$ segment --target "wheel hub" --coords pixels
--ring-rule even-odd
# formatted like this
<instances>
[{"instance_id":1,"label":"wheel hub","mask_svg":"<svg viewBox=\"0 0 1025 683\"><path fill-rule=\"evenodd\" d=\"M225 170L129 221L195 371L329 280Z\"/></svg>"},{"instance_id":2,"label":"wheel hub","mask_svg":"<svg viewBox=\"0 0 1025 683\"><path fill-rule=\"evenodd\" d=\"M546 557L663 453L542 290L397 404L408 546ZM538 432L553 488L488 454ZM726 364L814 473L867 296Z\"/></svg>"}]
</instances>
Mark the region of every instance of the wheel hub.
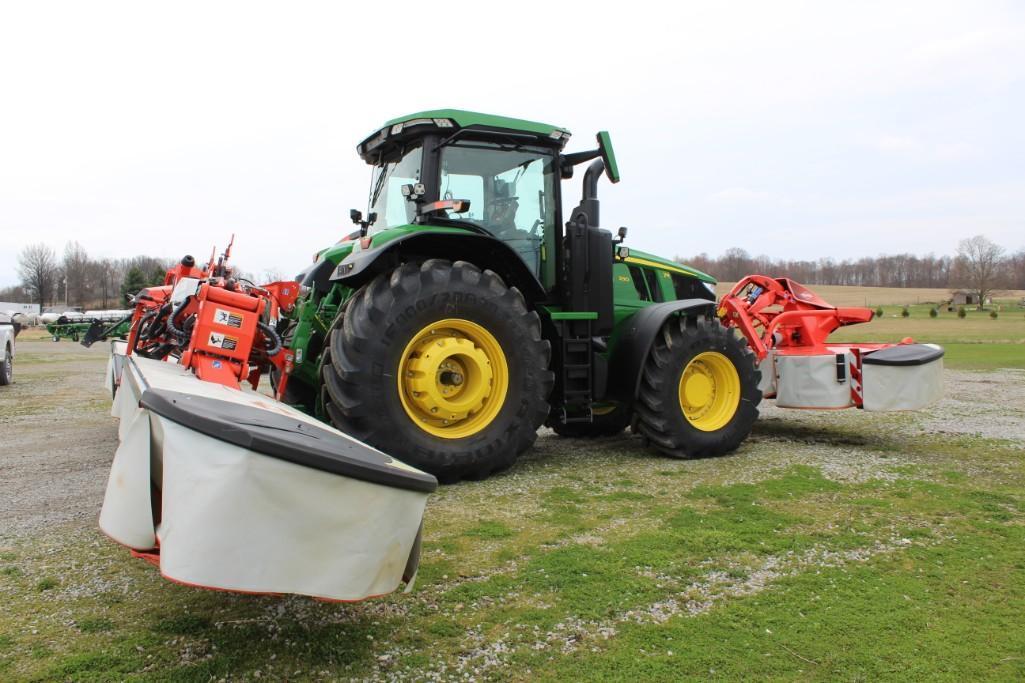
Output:
<instances>
[{"instance_id":1,"label":"wheel hub","mask_svg":"<svg viewBox=\"0 0 1025 683\"><path fill-rule=\"evenodd\" d=\"M470 321L451 319L438 322L421 330L408 344L401 360L399 383L400 398L407 413L421 429L433 435L448 438L461 438L478 432L493 420L501 406L508 384L508 370L503 352L495 339L486 329Z\"/></svg>"},{"instance_id":2,"label":"wheel hub","mask_svg":"<svg viewBox=\"0 0 1025 683\"><path fill-rule=\"evenodd\" d=\"M454 336L434 336L419 343L407 365L405 385L414 404L422 413L450 422L464 419L470 414L479 411L492 390L493 375L487 355L467 339Z\"/></svg>"},{"instance_id":3,"label":"wheel hub","mask_svg":"<svg viewBox=\"0 0 1025 683\"><path fill-rule=\"evenodd\" d=\"M679 402L685 417L693 426L703 431L716 431L730 422L737 410L740 399L740 382L739 375L731 360L721 353L709 351L697 355L688 363L680 377L679 388Z\"/></svg>"}]
</instances>

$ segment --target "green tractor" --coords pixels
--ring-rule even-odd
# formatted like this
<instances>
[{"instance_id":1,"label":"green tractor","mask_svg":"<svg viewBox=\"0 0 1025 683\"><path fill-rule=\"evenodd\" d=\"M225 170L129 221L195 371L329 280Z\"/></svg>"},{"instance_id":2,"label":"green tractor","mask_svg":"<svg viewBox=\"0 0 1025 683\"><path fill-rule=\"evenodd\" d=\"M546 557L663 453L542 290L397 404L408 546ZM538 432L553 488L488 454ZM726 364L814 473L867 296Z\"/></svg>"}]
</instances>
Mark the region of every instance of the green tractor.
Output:
<instances>
[{"instance_id":1,"label":"green tractor","mask_svg":"<svg viewBox=\"0 0 1025 683\"><path fill-rule=\"evenodd\" d=\"M420 112L390 121L359 144L357 153L373 168L368 213L350 212L358 231L317 255L313 264L299 275L303 293L282 331L294 358L284 397L349 434L448 482L482 478L510 466L533 443L542 424L568 437L608 437L630 426L659 451L674 457L714 456L732 451L746 438L758 413L760 374L748 345L718 322L712 276L624 245L625 227L616 236L600 227L597 185L603 172L614 184L620 177L609 135L601 131L594 150L563 154L570 133L562 127L453 109ZM562 217L562 184L586 161L581 201L568 217Z\"/></svg>"}]
</instances>

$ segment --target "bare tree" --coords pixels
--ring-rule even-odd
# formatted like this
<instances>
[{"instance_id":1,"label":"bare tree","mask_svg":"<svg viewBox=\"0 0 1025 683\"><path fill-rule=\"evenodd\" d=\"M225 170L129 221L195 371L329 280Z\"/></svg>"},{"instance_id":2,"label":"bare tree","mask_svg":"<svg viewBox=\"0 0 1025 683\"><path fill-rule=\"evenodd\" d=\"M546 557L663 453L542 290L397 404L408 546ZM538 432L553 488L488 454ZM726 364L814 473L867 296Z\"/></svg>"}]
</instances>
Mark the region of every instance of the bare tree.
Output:
<instances>
[{"instance_id":1,"label":"bare tree","mask_svg":"<svg viewBox=\"0 0 1025 683\"><path fill-rule=\"evenodd\" d=\"M21 284L7 287L0 288L0 301L19 303L31 303L31 296Z\"/></svg>"},{"instance_id":2,"label":"bare tree","mask_svg":"<svg viewBox=\"0 0 1025 683\"><path fill-rule=\"evenodd\" d=\"M261 281L263 284L281 281L286 281L291 279L284 274L280 269L272 268L270 269L266 269L262 272Z\"/></svg>"},{"instance_id":3,"label":"bare tree","mask_svg":"<svg viewBox=\"0 0 1025 683\"><path fill-rule=\"evenodd\" d=\"M958 257L962 283L978 295L978 309L982 310L984 304L999 283L1004 248L990 241L984 235L979 235L960 241L958 248Z\"/></svg>"},{"instance_id":4,"label":"bare tree","mask_svg":"<svg viewBox=\"0 0 1025 683\"><path fill-rule=\"evenodd\" d=\"M1010 286L1016 289L1025 289L1025 248L1017 252L1009 258L1010 278Z\"/></svg>"},{"instance_id":5,"label":"bare tree","mask_svg":"<svg viewBox=\"0 0 1025 683\"><path fill-rule=\"evenodd\" d=\"M734 247L727 249L722 258L719 259L719 266L721 270L721 276L724 280L735 281L739 279L752 271L753 263L751 258L747 251L741 248Z\"/></svg>"},{"instance_id":6,"label":"bare tree","mask_svg":"<svg viewBox=\"0 0 1025 683\"><path fill-rule=\"evenodd\" d=\"M53 249L44 243L39 243L25 247L19 255L19 261L18 272L24 287L42 307L53 301L59 267L56 255Z\"/></svg>"},{"instance_id":7,"label":"bare tree","mask_svg":"<svg viewBox=\"0 0 1025 683\"><path fill-rule=\"evenodd\" d=\"M121 273L113 259L105 258L97 260L90 260L89 265L89 278L95 297L94 301L100 301L102 309L109 309L112 305L119 304L118 296L121 280Z\"/></svg>"},{"instance_id":8,"label":"bare tree","mask_svg":"<svg viewBox=\"0 0 1025 683\"><path fill-rule=\"evenodd\" d=\"M87 253L80 243L75 241L66 243L63 259L63 267L65 283L68 293L67 298L70 303L84 308L90 296L90 261Z\"/></svg>"}]
</instances>

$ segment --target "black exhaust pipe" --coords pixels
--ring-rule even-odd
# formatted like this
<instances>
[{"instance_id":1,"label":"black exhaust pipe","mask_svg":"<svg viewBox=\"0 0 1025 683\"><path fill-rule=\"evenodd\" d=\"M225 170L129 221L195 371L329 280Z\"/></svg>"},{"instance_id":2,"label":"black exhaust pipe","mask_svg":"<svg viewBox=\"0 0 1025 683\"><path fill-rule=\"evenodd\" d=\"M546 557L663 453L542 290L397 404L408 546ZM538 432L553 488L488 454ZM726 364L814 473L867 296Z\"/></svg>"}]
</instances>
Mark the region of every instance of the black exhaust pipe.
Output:
<instances>
[{"instance_id":1,"label":"black exhaust pipe","mask_svg":"<svg viewBox=\"0 0 1025 683\"><path fill-rule=\"evenodd\" d=\"M597 188L599 179L604 171L604 163L602 159L597 159L589 165L583 177L582 198L580 204L574 212L574 220L581 212L586 218L586 222L589 226L597 228L600 224L599 215L599 204Z\"/></svg>"}]
</instances>

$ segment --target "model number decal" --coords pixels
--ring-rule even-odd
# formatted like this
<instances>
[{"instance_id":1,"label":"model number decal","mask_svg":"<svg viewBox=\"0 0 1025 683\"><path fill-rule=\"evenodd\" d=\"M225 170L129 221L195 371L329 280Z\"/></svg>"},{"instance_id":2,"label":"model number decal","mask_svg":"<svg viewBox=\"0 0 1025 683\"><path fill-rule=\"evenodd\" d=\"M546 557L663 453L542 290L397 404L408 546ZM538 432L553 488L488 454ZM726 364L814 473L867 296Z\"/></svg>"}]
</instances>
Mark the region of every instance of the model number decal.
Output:
<instances>
[{"instance_id":1,"label":"model number decal","mask_svg":"<svg viewBox=\"0 0 1025 683\"><path fill-rule=\"evenodd\" d=\"M239 339L235 337L218 333L211 333L207 344L212 347L219 348L226 351L232 351L236 349L238 345Z\"/></svg>"},{"instance_id":2,"label":"model number decal","mask_svg":"<svg viewBox=\"0 0 1025 683\"><path fill-rule=\"evenodd\" d=\"M214 323L225 326L240 328L242 325L244 319L242 315L238 313L218 308L216 308L214 314Z\"/></svg>"}]
</instances>

